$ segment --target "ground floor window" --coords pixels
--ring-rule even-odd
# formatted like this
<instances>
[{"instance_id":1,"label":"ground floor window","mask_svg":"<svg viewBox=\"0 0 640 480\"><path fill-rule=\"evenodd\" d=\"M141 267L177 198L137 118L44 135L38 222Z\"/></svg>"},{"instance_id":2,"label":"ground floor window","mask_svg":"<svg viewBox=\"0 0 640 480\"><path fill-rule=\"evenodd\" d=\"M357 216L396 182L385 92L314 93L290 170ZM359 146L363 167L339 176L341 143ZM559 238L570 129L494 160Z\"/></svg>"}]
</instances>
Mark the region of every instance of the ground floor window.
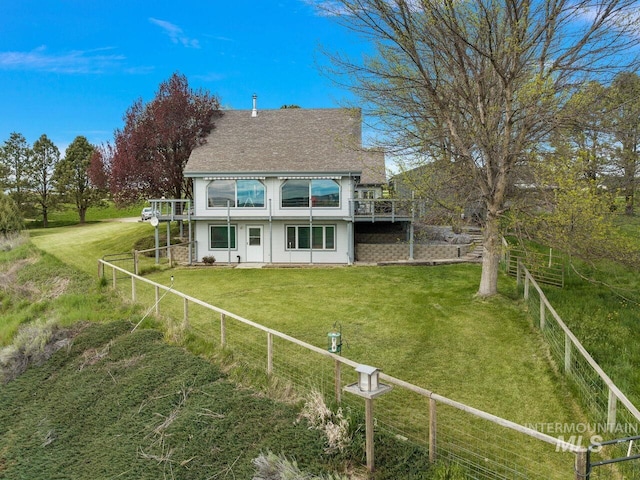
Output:
<instances>
[{"instance_id":1,"label":"ground floor window","mask_svg":"<svg viewBox=\"0 0 640 480\"><path fill-rule=\"evenodd\" d=\"M210 249L236 249L236 225L210 225Z\"/></svg>"},{"instance_id":2,"label":"ground floor window","mask_svg":"<svg viewBox=\"0 0 640 480\"><path fill-rule=\"evenodd\" d=\"M307 249L320 250L335 250L335 225L317 225L311 226L296 225L286 226L286 245L289 250Z\"/></svg>"}]
</instances>

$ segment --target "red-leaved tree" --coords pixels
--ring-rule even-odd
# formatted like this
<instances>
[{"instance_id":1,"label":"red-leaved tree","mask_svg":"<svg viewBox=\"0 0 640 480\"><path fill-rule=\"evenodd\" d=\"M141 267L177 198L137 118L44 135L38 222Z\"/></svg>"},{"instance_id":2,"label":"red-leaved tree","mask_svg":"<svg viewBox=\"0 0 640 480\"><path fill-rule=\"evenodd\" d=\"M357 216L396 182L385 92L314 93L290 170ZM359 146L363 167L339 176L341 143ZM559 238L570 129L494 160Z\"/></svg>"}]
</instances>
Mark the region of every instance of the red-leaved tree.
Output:
<instances>
[{"instance_id":1,"label":"red-leaved tree","mask_svg":"<svg viewBox=\"0 0 640 480\"><path fill-rule=\"evenodd\" d=\"M102 163L101 167L94 163L91 169L94 173L108 171L110 190L118 204L127 204L149 197L190 198L192 193L190 185L183 176L184 168L194 147L202 143L213 128L215 118L220 115L218 98L207 91L190 89L186 76L175 72L167 81L161 83L153 100L146 104L139 98L124 115L125 127L114 132L114 145L105 147L93 160Z\"/></svg>"}]
</instances>

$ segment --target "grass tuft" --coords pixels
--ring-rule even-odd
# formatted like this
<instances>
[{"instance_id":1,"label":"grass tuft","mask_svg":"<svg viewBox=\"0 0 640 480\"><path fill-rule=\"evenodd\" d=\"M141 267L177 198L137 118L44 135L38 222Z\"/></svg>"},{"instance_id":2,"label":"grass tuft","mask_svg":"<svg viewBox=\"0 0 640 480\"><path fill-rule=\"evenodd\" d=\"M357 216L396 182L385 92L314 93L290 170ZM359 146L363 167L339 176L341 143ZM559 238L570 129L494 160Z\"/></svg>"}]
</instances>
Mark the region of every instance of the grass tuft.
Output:
<instances>
[{"instance_id":1,"label":"grass tuft","mask_svg":"<svg viewBox=\"0 0 640 480\"><path fill-rule=\"evenodd\" d=\"M287 459L284 455L277 455L271 452L263 453L253 460L256 470L256 475L252 480L347 480L347 477L336 475L326 475L318 476L312 475L302 472L295 461Z\"/></svg>"},{"instance_id":2,"label":"grass tuft","mask_svg":"<svg viewBox=\"0 0 640 480\"><path fill-rule=\"evenodd\" d=\"M43 323L32 323L21 326L12 344L0 350L0 382L7 383L15 379L26 371L29 365L41 365L60 349L70 346L74 334L73 330L63 329L51 322Z\"/></svg>"}]
</instances>

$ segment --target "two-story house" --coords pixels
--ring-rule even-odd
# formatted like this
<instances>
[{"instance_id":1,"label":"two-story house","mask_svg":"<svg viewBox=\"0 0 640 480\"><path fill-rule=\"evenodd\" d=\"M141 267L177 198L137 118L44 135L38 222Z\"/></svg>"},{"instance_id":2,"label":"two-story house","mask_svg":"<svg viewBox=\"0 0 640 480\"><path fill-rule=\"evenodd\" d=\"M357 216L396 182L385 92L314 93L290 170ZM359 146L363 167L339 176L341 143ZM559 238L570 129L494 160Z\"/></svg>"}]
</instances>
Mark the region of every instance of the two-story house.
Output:
<instances>
[{"instance_id":1,"label":"two-story house","mask_svg":"<svg viewBox=\"0 0 640 480\"><path fill-rule=\"evenodd\" d=\"M377 210L371 201L381 197L386 180L384 153L362 147L361 111L357 109L303 109L293 108L257 111L255 96L253 110L225 110L204 144L193 150L185 169L185 176L193 180L193 211L190 217L196 246L195 261L213 255L218 262L349 264L355 260L356 221L372 222ZM389 211L379 213L379 218L388 217Z\"/></svg>"}]
</instances>

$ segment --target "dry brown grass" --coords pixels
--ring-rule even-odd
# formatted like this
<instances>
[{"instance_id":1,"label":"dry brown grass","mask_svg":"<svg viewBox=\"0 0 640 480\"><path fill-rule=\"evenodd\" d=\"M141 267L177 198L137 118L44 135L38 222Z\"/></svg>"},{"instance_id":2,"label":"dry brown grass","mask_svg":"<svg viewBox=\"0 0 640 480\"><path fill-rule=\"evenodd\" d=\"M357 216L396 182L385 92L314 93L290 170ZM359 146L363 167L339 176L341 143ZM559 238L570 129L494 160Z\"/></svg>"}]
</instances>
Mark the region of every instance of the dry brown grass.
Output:
<instances>
[{"instance_id":1,"label":"dry brown grass","mask_svg":"<svg viewBox=\"0 0 640 480\"><path fill-rule=\"evenodd\" d=\"M63 329L51 321L47 323L32 323L21 326L12 344L0 349L0 382L7 383L22 374L31 365L40 365L50 358L54 353L63 348L70 348L77 331L72 329Z\"/></svg>"}]
</instances>

